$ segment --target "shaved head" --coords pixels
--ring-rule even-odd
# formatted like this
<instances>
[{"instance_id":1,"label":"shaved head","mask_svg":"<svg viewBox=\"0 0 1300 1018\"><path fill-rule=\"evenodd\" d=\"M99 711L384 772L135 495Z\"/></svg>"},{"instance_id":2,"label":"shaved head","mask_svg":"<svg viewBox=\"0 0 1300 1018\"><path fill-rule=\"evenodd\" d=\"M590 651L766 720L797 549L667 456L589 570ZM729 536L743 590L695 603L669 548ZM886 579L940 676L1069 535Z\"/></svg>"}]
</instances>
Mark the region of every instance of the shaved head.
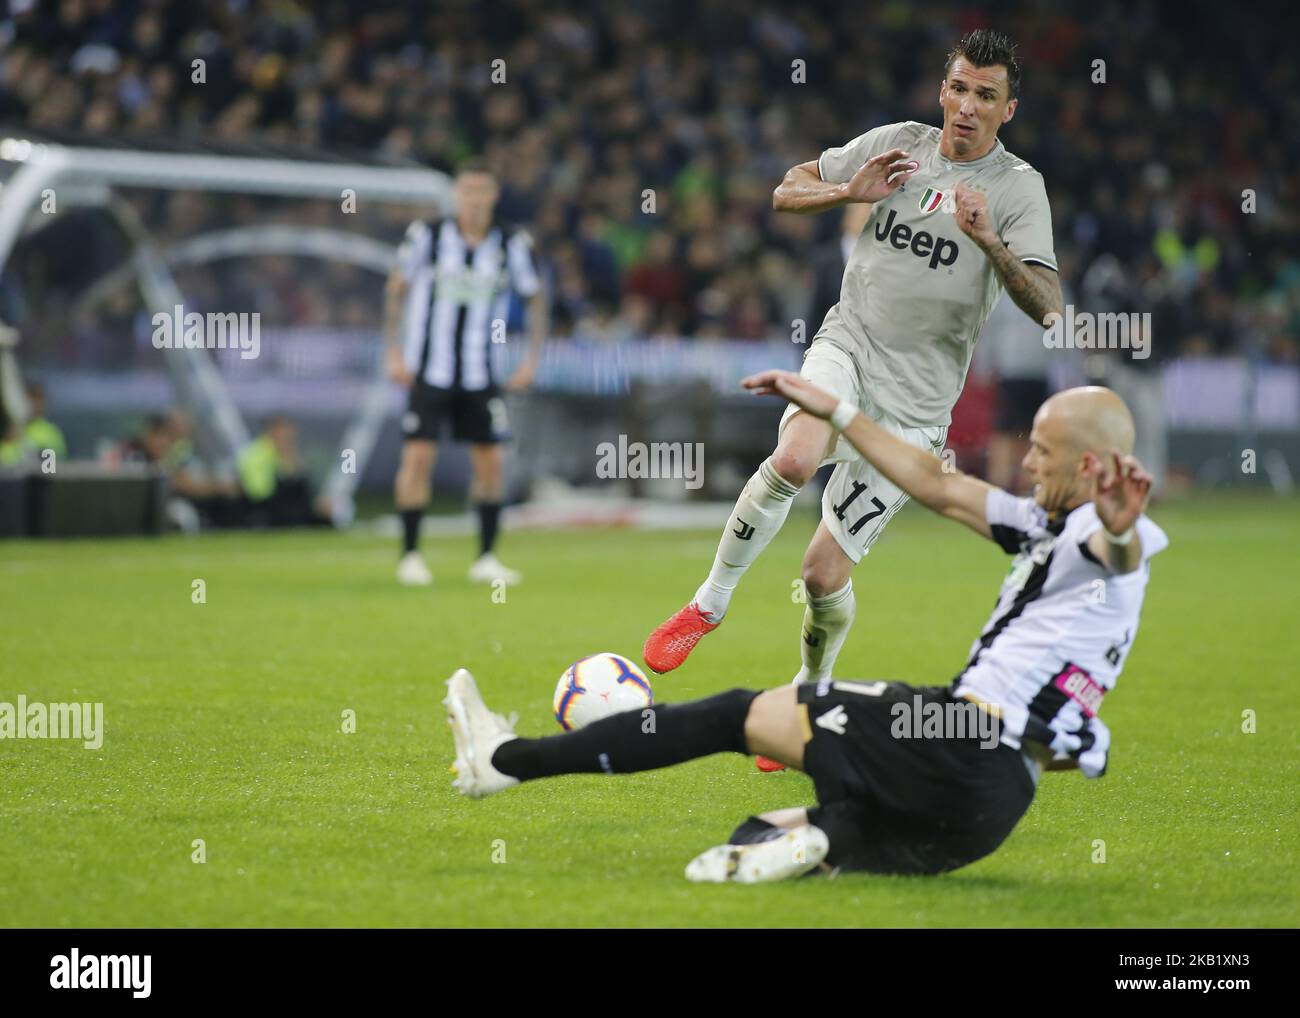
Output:
<instances>
[{"instance_id":1,"label":"shaved head","mask_svg":"<svg viewBox=\"0 0 1300 1018\"><path fill-rule=\"evenodd\" d=\"M1128 455L1133 452L1135 429L1131 413L1121 398L1110 389L1098 386L1086 386L1060 391L1044 402L1035 416L1030 436L1030 449L1022 463L1035 483L1035 500L1050 511L1069 509L1088 500L1092 487L1086 473L1089 455L1108 464L1113 454Z\"/></svg>"},{"instance_id":2,"label":"shaved head","mask_svg":"<svg viewBox=\"0 0 1300 1018\"><path fill-rule=\"evenodd\" d=\"M1124 401L1112 390L1099 386L1084 386L1064 390L1053 395L1044 403L1038 412L1046 424L1050 422L1058 437L1070 443L1079 454L1090 451L1105 457L1114 449L1125 455L1133 452L1135 428L1132 416Z\"/></svg>"}]
</instances>

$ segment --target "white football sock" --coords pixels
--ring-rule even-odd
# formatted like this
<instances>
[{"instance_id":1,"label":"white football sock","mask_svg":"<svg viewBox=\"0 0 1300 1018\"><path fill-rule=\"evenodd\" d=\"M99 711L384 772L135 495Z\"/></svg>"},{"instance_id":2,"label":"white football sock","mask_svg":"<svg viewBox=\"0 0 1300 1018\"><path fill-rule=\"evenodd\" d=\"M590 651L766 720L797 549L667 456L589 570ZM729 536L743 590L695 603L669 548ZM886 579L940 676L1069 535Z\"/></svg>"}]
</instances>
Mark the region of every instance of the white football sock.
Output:
<instances>
[{"instance_id":1,"label":"white football sock","mask_svg":"<svg viewBox=\"0 0 1300 1018\"><path fill-rule=\"evenodd\" d=\"M770 458L763 462L744 488L729 519L708 578L696 593L695 602L714 622L719 621L725 613L740 578L783 525L794 497L800 489L782 478L772 466Z\"/></svg>"},{"instance_id":2,"label":"white football sock","mask_svg":"<svg viewBox=\"0 0 1300 1018\"><path fill-rule=\"evenodd\" d=\"M800 642L802 667L794 682L815 682L831 677L833 666L855 617L856 602L851 580L840 590L824 596L808 596Z\"/></svg>"}]
</instances>

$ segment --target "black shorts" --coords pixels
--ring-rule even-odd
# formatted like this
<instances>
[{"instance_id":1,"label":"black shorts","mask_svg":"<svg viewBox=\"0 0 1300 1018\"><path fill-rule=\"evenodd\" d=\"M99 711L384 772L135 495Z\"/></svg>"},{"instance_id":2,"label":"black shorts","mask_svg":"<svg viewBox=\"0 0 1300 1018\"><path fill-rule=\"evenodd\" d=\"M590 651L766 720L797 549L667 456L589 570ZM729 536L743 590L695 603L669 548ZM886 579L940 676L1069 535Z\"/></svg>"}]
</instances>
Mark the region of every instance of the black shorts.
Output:
<instances>
[{"instance_id":1,"label":"black shorts","mask_svg":"<svg viewBox=\"0 0 1300 1018\"><path fill-rule=\"evenodd\" d=\"M505 403L498 388L493 386L480 390L432 387L422 380L416 380L411 386L407 412L401 421L405 440L439 440L448 422L453 440L482 444L493 444L505 441L511 436Z\"/></svg>"},{"instance_id":2,"label":"black shorts","mask_svg":"<svg viewBox=\"0 0 1300 1018\"><path fill-rule=\"evenodd\" d=\"M1027 438L1031 430L1034 417L1038 409L1049 395L1046 380L1013 378L1000 381L996 421L996 430L1001 433Z\"/></svg>"},{"instance_id":3,"label":"black shorts","mask_svg":"<svg viewBox=\"0 0 1300 1018\"><path fill-rule=\"evenodd\" d=\"M813 780L820 805L808 810L809 822L826 832L830 844L827 862L844 869L893 874L934 874L964 866L996 850L1031 805L1036 786L1021 752L996 742L989 718L981 722L968 712L979 709L968 701L953 699L947 687L914 687L902 683L826 681L799 686L797 696L807 719L804 770ZM948 705L960 708L966 737L917 737L927 731L912 719L932 717Z\"/></svg>"}]
</instances>

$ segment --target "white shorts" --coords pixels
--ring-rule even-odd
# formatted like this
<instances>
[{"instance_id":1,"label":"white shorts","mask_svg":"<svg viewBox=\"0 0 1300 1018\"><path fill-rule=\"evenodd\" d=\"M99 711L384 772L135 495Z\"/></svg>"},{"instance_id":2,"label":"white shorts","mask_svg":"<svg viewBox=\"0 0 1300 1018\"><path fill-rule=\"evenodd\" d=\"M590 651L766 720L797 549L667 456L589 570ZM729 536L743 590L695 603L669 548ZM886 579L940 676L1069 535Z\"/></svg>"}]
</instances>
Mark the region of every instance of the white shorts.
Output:
<instances>
[{"instance_id":1,"label":"white shorts","mask_svg":"<svg viewBox=\"0 0 1300 1018\"><path fill-rule=\"evenodd\" d=\"M888 522L907 500L908 496L863 459L841 435L821 463L837 463L823 494L821 518L841 548L855 564L865 556ZM867 393L853 358L840 348L826 343L815 343L806 353L800 372L801 377L853 404L887 431L914 446L937 455L942 453L948 430L947 426L905 427L876 406ZM779 435L798 408L792 404L785 409L779 428Z\"/></svg>"}]
</instances>

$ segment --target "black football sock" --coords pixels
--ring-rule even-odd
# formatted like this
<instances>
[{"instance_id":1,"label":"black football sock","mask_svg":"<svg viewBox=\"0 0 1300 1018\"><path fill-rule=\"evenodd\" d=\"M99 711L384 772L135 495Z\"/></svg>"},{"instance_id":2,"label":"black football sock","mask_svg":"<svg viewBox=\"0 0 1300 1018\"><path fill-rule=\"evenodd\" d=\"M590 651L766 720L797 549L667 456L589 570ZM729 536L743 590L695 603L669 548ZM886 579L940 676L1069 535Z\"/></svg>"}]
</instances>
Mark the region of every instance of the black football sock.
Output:
<instances>
[{"instance_id":1,"label":"black football sock","mask_svg":"<svg viewBox=\"0 0 1300 1018\"><path fill-rule=\"evenodd\" d=\"M423 512L423 509L408 509L400 512L403 529L403 553L408 553L416 550L418 543L419 534Z\"/></svg>"},{"instance_id":2,"label":"black football sock","mask_svg":"<svg viewBox=\"0 0 1300 1018\"><path fill-rule=\"evenodd\" d=\"M525 780L571 773L627 773L664 767L720 752L748 753L744 733L745 717L758 691L736 689L689 703L656 705L643 711L632 710L613 715L573 732L536 739L520 738L499 746L492 759L492 765L502 773Z\"/></svg>"},{"instance_id":3,"label":"black football sock","mask_svg":"<svg viewBox=\"0 0 1300 1018\"><path fill-rule=\"evenodd\" d=\"M782 835L785 829L755 816L751 816L734 831L728 840L728 844L737 845L757 843L773 839Z\"/></svg>"},{"instance_id":4,"label":"black football sock","mask_svg":"<svg viewBox=\"0 0 1300 1018\"><path fill-rule=\"evenodd\" d=\"M477 507L479 522L480 546L480 556L492 553L499 527L499 520L502 507L501 503L479 503Z\"/></svg>"}]
</instances>

